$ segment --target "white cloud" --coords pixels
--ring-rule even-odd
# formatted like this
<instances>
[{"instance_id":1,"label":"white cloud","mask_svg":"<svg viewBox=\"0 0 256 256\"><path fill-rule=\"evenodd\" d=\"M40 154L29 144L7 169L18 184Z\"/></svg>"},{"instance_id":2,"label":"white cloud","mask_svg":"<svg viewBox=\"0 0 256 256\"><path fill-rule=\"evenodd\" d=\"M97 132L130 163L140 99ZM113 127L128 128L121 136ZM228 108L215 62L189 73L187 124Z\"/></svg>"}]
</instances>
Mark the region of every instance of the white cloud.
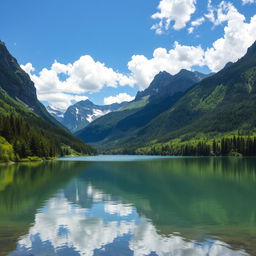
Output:
<instances>
[{"instance_id":1,"label":"white cloud","mask_svg":"<svg viewBox=\"0 0 256 256\"><path fill-rule=\"evenodd\" d=\"M201 25L205 22L205 18L204 17L200 17L202 18L199 18L191 22L191 27L188 28L188 30L189 34L193 33L193 32L196 26L197 27Z\"/></svg>"},{"instance_id":2,"label":"white cloud","mask_svg":"<svg viewBox=\"0 0 256 256\"><path fill-rule=\"evenodd\" d=\"M31 73L35 71L35 69L32 64L33 63L28 63L25 65L21 65L21 67L24 71L30 75Z\"/></svg>"},{"instance_id":3,"label":"white cloud","mask_svg":"<svg viewBox=\"0 0 256 256\"><path fill-rule=\"evenodd\" d=\"M191 24L193 27L198 26L199 26L206 20L204 19L206 18L203 17L199 18L191 22Z\"/></svg>"},{"instance_id":4,"label":"white cloud","mask_svg":"<svg viewBox=\"0 0 256 256\"><path fill-rule=\"evenodd\" d=\"M223 1L216 7L213 6L211 0L208 0L208 13L206 14L205 15L206 18L216 26L219 25L228 20L227 17L228 19L227 15L230 9L234 8L234 6L229 2Z\"/></svg>"},{"instance_id":5,"label":"white cloud","mask_svg":"<svg viewBox=\"0 0 256 256\"><path fill-rule=\"evenodd\" d=\"M106 67L103 63L95 61L91 56L86 55L79 58L78 60L71 64L63 64L56 61L53 63L50 69L45 68L40 71L38 75L34 73L35 70L31 63L21 66L30 76L36 87L39 100L46 100L53 105L60 108L66 108L70 105L72 100L83 100L87 98L81 94L88 92L98 92L104 87L114 87L128 85L133 86L135 83L134 79L125 75L115 71L111 68Z\"/></svg>"},{"instance_id":6,"label":"white cloud","mask_svg":"<svg viewBox=\"0 0 256 256\"><path fill-rule=\"evenodd\" d=\"M213 23L214 23L215 19L215 14L214 10L215 11L212 5L212 0L208 0L208 4L207 9L208 9L208 13L207 13L204 15L207 19Z\"/></svg>"},{"instance_id":7,"label":"white cloud","mask_svg":"<svg viewBox=\"0 0 256 256\"><path fill-rule=\"evenodd\" d=\"M190 27L189 26L188 31L189 34L193 33L194 29L194 27Z\"/></svg>"},{"instance_id":8,"label":"white cloud","mask_svg":"<svg viewBox=\"0 0 256 256\"><path fill-rule=\"evenodd\" d=\"M97 92L101 90L104 86L111 87L116 87L119 85L123 86L126 85L130 85L130 86L134 85L134 80L127 76L115 71L111 68L106 67L104 63L94 61L92 57L88 55L82 57L70 65L69 63L69 67L67 71L68 76L69 76L63 85L66 90L70 89L74 91L72 87L76 84L77 91L88 92Z\"/></svg>"},{"instance_id":9,"label":"white cloud","mask_svg":"<svg viewBox=\"0 0 256 256\"><path fill-rule=\"evenodd\" d=\"M50 93L48 94L43 94L39 95L38 99L41 101L46 101L62 111L64 111L71 105L75 102L78 102L83 100L87 100L89 98L86 96L72 95L64 93Z\"/></svg>"},{"instance_id":10,"label":"white cloud","mask_svg":"<svg viewBox=\"0 0 256 256\"><path fill-rule=\"evenodd\" d=\"M207 49L205 53L205 63L212 71L216 72L225 66L226 63L230 61L235 62L246 53L248 47L252 45L256 39L256 15L252 16L249 23L246 22L245 16L238 12L238 10L230 3L222 1L216 10L216 17L213 11L210 19L215 24L213 25L218 25L224 22L227 22L227 24L224 28L224 33L223 37L218 39L213 43L212 47Z\"/></svg>"},{"instance_id":11,"label":"white cloud","mask_svg":"<svg viewBox=\"0 0 256 256\"><path fill-rule=\"evenodd\" d=\"M154 50L151 58L141 55L133 55L128 63L129 74L125 75L108 67L104 64L96 61L90 56L83 56L73 63L67 64L59 63L55 61L49 69L43 68L37 76L31 62L21 67L31 75L30 76L35 83L40 100L47 100L51 104L57 107L62 108L69 106L73 100L81 100L85 99L84 93L89 92L98 92L104 87L114 87L138 84L141 90L146 89L155 76L161 71L166 71L172 74L176 74L181 69L186 69L191 70L196 66L208 66L211 71L216 72L225 66L226 63L230 61L235 62L245 54L248 47L253 44L256 39L256 15L252 16L249 22L230 2L222 1L217 7L213 6L211 0L208 0L208 13L198 19L191 21L188 31L192 33L195 27L200 25L207 20L213 23L214 27L223 24L224 29L222 37L213 42L209 48L203 49L200 45L194 46L182 45L176 41L171 49L159 48ZM174 20L177 28L177 25L182 23L170 18L168 22L167 15L160 15L165 6L170 7L169 1L162 0L159 5L160 12L153 17L162 17L160 22L164 26ZM108 104L116 102L130 101L134 98L127 94L118 94L118 95L105 98L103 103ZM174 8L174 5L178 5L177 1L173 1L170 9ZM190 4L194 5L196 1L190 1ZM184 1L180 1L181 7Z\"/></svg>"},{"instance_id":12,"label":"white cloud","mask_svg":"<svg viewBox=\"0 0 256 256\"><path fill-rule=\"evenodd\" d=\"M134 55L128 65L129 70L131 71L132 75L139 85L141 89L145 89L150 83L156 74L162 71L166 71L172 74L176 74L182 68L190 70L195 66L208 66L211 71L216 72L223 68L228 61L235 62L245 54L247 50L256 40L256 15L252 16L249 22L246 22L245 16L239 12L231 3L222 1L216 8L212 6L211 0L208 3L208 13L204 16L216 26L225 23L224 31L224 35L213 43L211 47L204 49L200 46L186 46L175 42L174 47L170 50L163 48L159 48L154 51L153 57L149 59L143 55ZM201 18L190 23L195 26L198 25L205 20ZM191 26L188 31L192 33L195 27Z\"/></svg>"},{"instance_id":13,"label":"white cloud","mask_svg":"<svg viewBox=\"0 0 256 256\"><path fill-rule=\"evenodd\" d=\"M181 70L179 69L186 69L191 70L192 66L198 65L200 66L204 64L204 53L203 49L199 46L196 47L192 46L185 46L181 45L177 42L174 43L174 48L168 51L168 50L164 48L160 48L156 49L153 53L153 58L149 59L142 55L134 55L128 65L129 70L131 71L134 78L140 86L141 89L145 89L150 83L156 74L157 74L161 71L166 71L172 74L175 74Z\"/></svg>"},{"instance_id":14,"label":"white cloud","mask_svg":"<svg viewBox=\"0 0 256 256\"><path fill-rule=\"evenodd\" d=\"M242 0L242 3L245 4L249 4L256 3L256 0Z\"/></svg>"},{"instance_id":15,"label":"white cloud","mask_svg":"<svg viewBox=\"0 0 256 256\"><path fill-rule=\"evenodd\" d=\"M133 97L126 93L119 93L118 95L114 96L112 96L104 98L104 103L105 105L109 105L114 103L118 103L125 102L125 101L129 102L133 100L134 100L135 97Z\"/></svg>"},{"instance_id":16,"label":"white cloud","mask_svg":"<svg viewBox=\"0 0 256 256\"><path fill-rule=\"evenodd\" d=\"M160 21L152 26L152 30L153 28L155 30L157 34L161 34L168 30L171 26L171 22L175 22L174 23L173 27L176 31L185 27L187 22L189 22L191 18L191 15L195 12L196 8L195 6L196 2L196 0L161 0L158 6L159 11L152 15L153 20L154 19L159 19Z\"/></svg>"}]
</instances>

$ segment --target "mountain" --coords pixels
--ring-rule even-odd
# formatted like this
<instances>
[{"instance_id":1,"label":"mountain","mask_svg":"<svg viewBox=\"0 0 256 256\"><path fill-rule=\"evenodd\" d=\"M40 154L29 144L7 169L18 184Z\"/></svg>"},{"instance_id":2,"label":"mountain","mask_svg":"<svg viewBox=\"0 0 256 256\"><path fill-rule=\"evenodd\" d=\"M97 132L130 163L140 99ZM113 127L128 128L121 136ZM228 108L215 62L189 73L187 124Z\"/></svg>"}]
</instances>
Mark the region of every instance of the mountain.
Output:
<instances>
[{"instance_id":1,"label":"mountain","mask_svg":"<svg viewBox=\"0 0 256 256\"><path fill-rule=\"evenodd\" d=\"M48 122L57 127L64 127L60 123L56 122L56 121L47 111L43 105L38 101L36 93L36 89L33 82L30 80L29 76L19 65L17 61L9 52L4 43L0 40L0 76L1 88L12 98L18 101L25 106L31 109L35 113L41 117Z\"/></svg>"},{"instance_id":2,"label":"mountain","mask_svg":"<svg viewBox=\"0 0 256 256\"><path fill-rule=\"evenodd\" d=\"M116 103L109 105L96 105L92 102L88 100L84 100L77 103L69 107L64 113L60 110L54 107L50 106L47 107L48 112L72 132L75 132L81 129L82 129L90 123L98 118L127 105L129 103L127 102L120 103Z\"/></svg>"},{"instance_id":3,"label":"mountain","mask_svg":"<svg viewBox=\"0 0 256 256\"><path fill-rule=\"evenodd\" d=\"M83 154L92 154L96 151L89 146L85 144L80 140L72 135L48 113L44 106L37 100L36 90L33 83L25 72L21 69L16 60L11 56L3 42L0 42L0 154L0 161L17 160L21 158L36 156L44 158L53 157L77 152Z\"/></svg>"},{"instance_id":4,"label":"mountain","mask_svg":"<svg viewBox=\"0 0 256 256\"><path fill-rule=\"evenodd\" d=\"M161 72L157 75L155 77L147 89L138 93L134 101L115 112L108 114L103 117L96 120L89 125L84 129L76 133L80 138L89 142L107 146L113 144L119 143L119 141L136 134L136 132L144 127L159 115L175 104L185 93L188 90L196 83L207 76L198 72L193 72L185 70L181 70L179 73L173 76L166 72Z\"/></svg>"},{"instance_id":5,"label":"mountain","mask_svg":"<svg viewBox=\"0 0 256 256\"><path fill-rule=\"evenodd\" d=\"M66 112L62 110L55 107L51 105L48 105L46 108L49 113L59 122L61 123L64 117L64 113Z\"/></svg>"},{"instance_id":6,"label":"mountain","mask_svg":"<svg viewBox=\"0 0 256 256\"><path fill-rule=\"evenodd\" d=\"M151 138L156 138L164 141L180 137L188 139L195 137L201 133L205 134L210 137L215 135L233 132L235 134L246 135L251 134L255 131L256 121L256 114L254 110L256 106L256 42L248 50L245 56L235 63L230 63L223 69L214 75L203 80L177 102L177 104L159 116L147 127L140 131L140 134L150 134Z\"/></svg>"},{"instance_id":7,"label":"mountain","mask_svg":"<svg viewBox=\"0 0 256 256\"><path fill-rule=\"evenodd\" d=\"M160 98L168 96L172 96L176 93L184 92L193 85L209 75L207 75L197 72L193 72L185 70L181 70L179 73L173 76L166 72L160 72L154 79L148 88L143 91L138 92L134 101L130 103L126 102L120 103L121 104L116 103L109 105L97 105L90 101L89 100L81 101L71 106L64 112L52 106L47 107L48 112L57 120L66 127L72 132L74 133L79 131L86 127L89 124L99 118L111 112L119 110L136 109L143 107L148 103L154 99Z\"/></svg>"},{"instance_id":8,"label":"mountain","mask_svg":"<svg viewBox=\"0 0 256 256\"><path fill-rule=\"evenodd\" d=\"M180 72L175 75L172 75L164 71L155 76L154 80L151 83L148 88L143 91L138 92L136 96L136 100L138 100L142 98L147 96L150 97L160 97L168 95L170 96L178 92L183 92L190 88L190 87L196 83L197 83L208 76L208 75L200 73L201 72L193 72L183 69Z\"/></svg>"},{"instance_id":9,"label":"mountain","mask_svg":"<svg viewBox=\"0 0 256 256\"><path fill-rule=\"evenodd\" d=\"M156 101L149 102L146 106L132 113L120 114L114 116L107 115L103 118L97 120L76 135L83 139L87 139L103 151L114 152L135 152L141 154L154 154L160 152L165 148L166 152L180 154L181 151L175 150L184 146L189 152L188 147L193 147L196 145L201 148L206 147L208 154L213 149L208 147L216 139L216 147L231 152L233 150L237 153L237 143L244 144L242 152L246 148L250 148L250 144L256 143L256 138L255 140L240 138L234 138L233 140L221 139L230 136L247 136L256 134L256 41L248 50L245 56L240 59L235 63L228 63L221 71L206 78L191 87L172 102L170 97L167 101L170 105L160 111L156 111L163 103L165 98L161 98ZM146 112L150 114L155 111L156 114L151 116L146 123L144 122L145 112L146 108L151 110ZM143 120L140 125L137 125L139 119ZM234 146L232 149L229 144Z\"/></svg>"}]
</instances>

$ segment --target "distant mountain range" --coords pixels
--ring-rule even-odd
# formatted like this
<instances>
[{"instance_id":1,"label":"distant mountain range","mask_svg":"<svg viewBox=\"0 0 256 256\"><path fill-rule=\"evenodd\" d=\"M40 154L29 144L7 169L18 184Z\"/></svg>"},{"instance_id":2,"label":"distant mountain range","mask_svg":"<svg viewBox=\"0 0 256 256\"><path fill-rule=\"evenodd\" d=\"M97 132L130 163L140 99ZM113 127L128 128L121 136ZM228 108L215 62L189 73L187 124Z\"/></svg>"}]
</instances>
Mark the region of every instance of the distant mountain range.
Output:
<instances>
[{"instance_id":1,"label":"distant mountain range","mask_svg":"<svg viewBox=\"0 0 256 256\"><path fill-rule=\"evenodd\" d=\"M189 142L193 147L193 144L203 140L206 146L215 138L218 140L217 146L220 146L220 138L224 136L239 136L256 134L256 43L254 43L248 50L245 56L235 63L229 63L219 72L208 77L197 73L183 70L174 77L165 72L158 74L146 90L138 93L134 102L130 103L124 108L118 111L106 115L96 120L80 131L75 134L81 138L96 146L102 151L118 153L127 152L145 153L156 152L160 146L179 147L185 143Z\"/></svg>"},{"instance_id":2,"label":"distant mountain range","mask_svg":"<svg viewBox=\"0 0 256 256\"><path fill-rule=\"evenodd\" d=\"M223 69L215 74L206 75L202 73L182 70L175 76L163 71L157 74L147 89L138 93L132 102L100 106L95 104L88 100L79 102L71 106L64 112L52 106L48 106L47 110L37 99L36 90L28 75L22 70L16 60L8 51L4 43L0 41L0 161L15 160L22 158L36 156L46 158L74 153L89 154L94 154L95 150L81 141L85 141L96 147L103 153L171 154L222 155L236 154L249 155L256 155L256 42L249 48L245 56L240 59L235 63L227 63ZM68 132L67 128L80 138L80 140Z\"/></svg>"},{"instance_id":3,"label":"distant mountain range","mask_svg":"<svg viewBox=\"0 0 256 256\"><path fill-rule=\"evenodd\" d=\"M38 101L34 84L26 73L22 70L17 61L8 51L4 43L0 40L0 161L19 160L17 159L33 156L37 156L46 158L77 152L85 154L91 154L95 152L93 149L71 134L56 120L51 116L43 105Z\"/></svg>"},{"instance_id":4,"label":"distant mountain range","mask_svg":"<svg viewBox=\"0 0 256 256\"><path fill-rule=\"evenodd\" d=\"M116 103L109 105L97 105L89 100L81 101L71 106L65 111L63 111L53 106L48 106L47 109L50 114L57 120L66 127L72 132L74 133L79 131L86 127L89 124L99 118L111 112L119 110L124 110L127 108L135 108L143 106L154 99L173 95L176 93L184 92L194 84L200 81L205 77L210 76L197 72L193 72L185 70L181 70L178 74L174 75L174 76L164 71L156 75L154 79L147 89L138 92L134 101L130 102Z\"/></svg>"},{"instance_id":5,"label":"distant mountain range","mask_svg":"<svg viewBox=\"0 0 256 256\"><path fill-rule=\"evenodd\" d=\"M53 106L48 106L47 109L50 114L57 120L66 127L72 132L75 132L82 129L88 125L90 123L98 118L111 112L119 109L125 106L129 103L127 102L120 103L116 103L109 105L96 105L92 102L89 100L85 100L83 101L77 102L77 103L69 107L65 112L60 110Z\"/></svg>"},{"instance_id":6,"label":"distant mountain range","mask_svg":"<svg viewBox=\"0 0 256 256\"><path fill-rule=\"evenodd\" d=\"M178 74L172 75L166 72L161 72L157 75L155 77L147 89L137 93L135 100L131 102L124 107L116 111L98 119L93 122L84 129L77 132L76 135L90 143L95 143L105 145L111 145L113 142L122 140L128 136L133 134L135 135L138 130L144 127L160 114L168 109L176 103L191 87L209 75L185 70L181 70Z\"/></svg>"},{"instance_id":7,"label":"distant mountain range","mask_svg":"<svg viewBox=\"0 0 256 256\"><path fill-rule=\"evenodd\" d=\"M96 105L88 100L79 102L71 106L64 112L52 106L48 106L47 110L37 99L36 90L28 75L21 69L15 58L10 55L4 43L0 41L0 162L4 159L18 159L31 156L50 157L78 152L84 154L91 154L95 153L94 149L80 141L85 141L98 148L101 153L129 153L144 154L227 155L231 154L256 155L256 42L249 48L245 56L240 59L235 63L227 63L223 69L215 74L206 75L202 73L182 70L175 76L163 71L157 74L147 89L137 93L134 101L102 106ZM70 134L64 126L74 133L79 139Z\"/></svg>"}]
</instances>

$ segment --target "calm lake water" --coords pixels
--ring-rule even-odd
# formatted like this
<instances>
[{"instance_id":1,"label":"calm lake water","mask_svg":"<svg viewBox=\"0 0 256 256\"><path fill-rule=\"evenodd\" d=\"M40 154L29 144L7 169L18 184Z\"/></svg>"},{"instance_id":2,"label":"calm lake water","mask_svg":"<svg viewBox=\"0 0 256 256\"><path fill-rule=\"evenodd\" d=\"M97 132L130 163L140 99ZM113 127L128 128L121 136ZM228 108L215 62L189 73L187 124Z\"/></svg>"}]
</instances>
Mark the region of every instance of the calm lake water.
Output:
<instances>
[{"instance_id":1,"label":"calm lake water","mask_svg":"<svg viewBox=\"0 0 256 256\"><path fill-rule=\"evenodd\" d=\"M146 255L151 256L225 256L256 255L256 159L230 158L170 158L127 156L97 156L99 157L65 159L53 162L26 164L18 164L0 167L0 255L17 256L50 256L54 255L73 256L83 255L90 256Z\"/></svg>"}]
</instances>

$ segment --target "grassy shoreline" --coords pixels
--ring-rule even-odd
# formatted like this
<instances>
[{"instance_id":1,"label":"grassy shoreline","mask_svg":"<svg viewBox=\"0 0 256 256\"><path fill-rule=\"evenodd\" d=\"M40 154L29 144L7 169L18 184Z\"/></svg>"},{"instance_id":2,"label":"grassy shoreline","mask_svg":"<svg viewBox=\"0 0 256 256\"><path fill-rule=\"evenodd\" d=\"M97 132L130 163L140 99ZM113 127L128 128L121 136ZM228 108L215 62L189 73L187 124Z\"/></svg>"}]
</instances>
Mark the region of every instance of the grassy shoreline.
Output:
<instances>
[{"instance_id":1,"label":"grassy shoreline","mask_svg":"<svg viewBox=\"0 0 256 256\"><path fill-rule=\"evenodd\" d=\"M3 165L9 165L17 163L24 163L39 162L50 161L54 161L61 157L67 158L70 157L88 156L90 156L91 155L77 154L72 154L70 155L60 156L44 158L36 156L28 156L30 157L20 159L15 161L16 160L10 161L4 161L0 160L0 166Z\"/></svg>"}]
</instances>

